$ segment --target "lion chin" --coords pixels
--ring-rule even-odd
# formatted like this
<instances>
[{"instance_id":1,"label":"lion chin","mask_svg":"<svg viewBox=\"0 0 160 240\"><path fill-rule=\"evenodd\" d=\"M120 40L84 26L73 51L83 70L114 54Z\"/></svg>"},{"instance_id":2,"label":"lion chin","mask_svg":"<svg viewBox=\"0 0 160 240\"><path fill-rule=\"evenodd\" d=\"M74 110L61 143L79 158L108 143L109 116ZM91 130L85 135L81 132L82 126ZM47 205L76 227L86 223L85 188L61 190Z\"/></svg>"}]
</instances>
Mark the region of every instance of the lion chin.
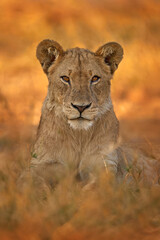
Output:
<instances>
[{"instance_id":1,"label":"lion chin","mask_svg":"<svg viewBox=\"0 0 160 240\"><path fill-rule=\"evenodd\" d=\"M84 119L76 119L74 120L68 120L68 122L71 128L75 129L76 130L84 130L82 129L87 130L93 125L93 121Z\"/></svg>"}]
</instances>

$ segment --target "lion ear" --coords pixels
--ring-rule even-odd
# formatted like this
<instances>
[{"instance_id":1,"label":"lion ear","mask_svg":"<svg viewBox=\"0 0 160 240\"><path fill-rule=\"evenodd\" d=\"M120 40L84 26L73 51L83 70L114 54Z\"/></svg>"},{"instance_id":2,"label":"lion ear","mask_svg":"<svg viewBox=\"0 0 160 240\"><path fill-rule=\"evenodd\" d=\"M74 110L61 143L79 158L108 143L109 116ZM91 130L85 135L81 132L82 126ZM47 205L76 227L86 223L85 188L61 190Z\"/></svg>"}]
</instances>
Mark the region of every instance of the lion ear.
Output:
<instances>
[{"instance_id":1,"label":"lion ear","mask_svg":"<svg viewBox=\"0 0 160 240\"><path fill-rule=\"evenodd\" d=\"M112 75L116 69L117 69L119 64L121 61L123 57L123 49L120 44L119 44L115 42L110 42L100 47L95 53L96 56L100 56L104 58L104 62L108 65L110 66L111 71Z\"/></svg>"},{"instance_id":2,"label":"lion ear","mask_svg":"<svg viewBox=\"0 0 160 240\"><path fill-rule=\"evenodd\" d=\"M38 44L36 54L37 57L40 62L45 73L47 74L49 68L61 55L62 57L64 52L63 49L60 45L60 44L55 41L47 39L45 39Z\"/></svg>"}]
</instances>

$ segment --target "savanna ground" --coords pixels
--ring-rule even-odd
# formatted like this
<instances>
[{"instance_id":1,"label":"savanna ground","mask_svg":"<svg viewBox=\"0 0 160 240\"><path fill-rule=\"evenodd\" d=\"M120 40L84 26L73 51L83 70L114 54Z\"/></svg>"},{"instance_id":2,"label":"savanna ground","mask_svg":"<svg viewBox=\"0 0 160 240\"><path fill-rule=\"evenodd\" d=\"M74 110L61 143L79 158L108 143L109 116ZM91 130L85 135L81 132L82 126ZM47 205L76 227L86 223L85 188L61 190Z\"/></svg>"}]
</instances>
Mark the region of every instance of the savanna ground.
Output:
<instances>
[{"instance_id":1,"label":"savanna ground","mask_svg":"<svg viewBox=\"0 0 160 240\"><path fill-rule=\"evenodd\" d=\"M78 46L88 48L94 51L101 45L109 41L117 41L124 47L124 58L117 71L112 82L112 97L117 115L120 121L122 139L132 145L138 145L146 154L159 160L160 156L160 90L159 86L160 52L159 44L160 36L160 2L156 0L136 0L132 1L126 0L83 0L79 1L69 0L37 0L33 1L1 0L0 5L1 12L0 21L0 30L1 34L0 43L0 169L0 239L31 240L72 239L76 240L89 239L124 239L152 239L156 240L160 239L160 189L155 186L148 188L144 187L136 181L135 186L122 185L116 186L110 177L104 173L93 191L82 192L79 185L75 184L70 177L63 179L61 184L42 201L36 196L35 189L32 183L27 186L23 194L19 192L16 186L17 179L22 170L29 165L30 147L35 135L40 115L41 105L47 90L47 80L35 56L35 50L38 43L43 39L48 38L57 40L65 49ZM130 169L128 174L132 174Z\"/></svg>"}]
</instances>

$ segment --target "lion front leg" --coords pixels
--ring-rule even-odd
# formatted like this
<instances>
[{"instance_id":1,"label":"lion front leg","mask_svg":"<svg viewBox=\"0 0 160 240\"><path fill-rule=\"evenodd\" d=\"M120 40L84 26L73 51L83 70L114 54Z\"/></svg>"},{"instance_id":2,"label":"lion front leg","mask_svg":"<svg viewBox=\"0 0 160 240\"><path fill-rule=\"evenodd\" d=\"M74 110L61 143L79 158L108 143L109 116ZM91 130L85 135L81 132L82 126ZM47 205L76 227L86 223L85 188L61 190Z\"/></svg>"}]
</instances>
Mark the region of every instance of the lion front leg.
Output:
<instances>
[{"instance_id":1,"label":"lion front leg","mask_svg":"<svg viewBox=\"0 0 160 240\"><path fill-rule=\"evenodd\" d=\"M118 167L118 156L117 149L115 149L115 150L111 152L105 156L103 158L104 167L106 168L106 172L109 173L113 174L115 176L117 175Z\"/></svg>"}]
</instances>

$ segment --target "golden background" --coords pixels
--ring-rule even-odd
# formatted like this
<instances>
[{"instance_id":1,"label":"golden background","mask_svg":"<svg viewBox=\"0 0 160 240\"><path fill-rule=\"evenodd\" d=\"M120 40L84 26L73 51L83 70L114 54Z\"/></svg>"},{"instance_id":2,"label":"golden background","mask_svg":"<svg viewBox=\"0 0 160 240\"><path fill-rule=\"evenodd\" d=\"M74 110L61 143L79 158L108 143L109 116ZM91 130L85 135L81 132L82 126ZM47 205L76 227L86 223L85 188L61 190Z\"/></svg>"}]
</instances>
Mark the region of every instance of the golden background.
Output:
<instances>
[{"instance_id":1,"label":"golden background","mask_svg":"<svg viewBox=\"0 0 160 240\"><path fill-rule=\"evenodd\" d=\"M23 167L27 165L30 154L30 146L33 140L40 117L41 106L47 91L48 80L35 56L36 48L40 41L48 38L58 41L64 49L78 47L87 48L94 51L100 46L111 40L120 43L124 49L124 58L114 76L112 83L112 97L116 113L120 121L121 133L124 139L134 144L147 144L146 152L159 159L160 119L160 0L83 0L79 1L73 0L0 0L0 6L0 177L2 192L0 199L0 239L52 239L45 235L47 231L46 218L51 212L55 214L53 219L62 218L67 219L65 209L62 215L59 209L64 204L61 200L56 210L50 203L47 210L40 212L38 207L27 197L20 198L14 193L16 178ZM108 205L115 201L117 218L110 210L101 199L106 199L105 194L98 198L89 196L85 208L80 213L81 221L87 222L87 229L93 229L101 224L101 216L108 216L111 222L109 236L113 235L112 231L117 233L113 239L120 239L123 232L123 240L131 233L132 239L141 239L142 235L138 235L140 238L133 238L133 233L138 234L135 229L143 230L142 223L146 226L150 225L150 217L154 213L155 207L150 210L149 206L155 206L160 209L155 192L152 200L147 198L148 194L141 196L144 202L139 206L139 200L134 204L129 204L127 209L118 208L119 199L124 200L124 194L115 196L111 189L107 194L111 195ZM67 234L72 233L72 239L98 239L99 234L91 234L89 238L83 232L88 233L84 226L80 232L66 227ZM131 228L126 228L126 223L130 217L135 219ZM159 239L157 235L152 236L157 230L150 228L151 238L142 239ZM20 232L13 224L20 219ZM68 199L65 187L61 198ZM95 215L93 226L89 224L94 211ZM61 237L55 239L71 239L68 234ZM155 227L159 226L160 218L156 219ZM95 205L90 206L90 199L95 200ZM123 216L123 221L118 223L119 216ZM101 209L97 209L97 204L102 204ZM45 234L40 232L45 225ZM116 221L118 228L112 228ZM53 222L51 222L49 233L51 232ZM15 233L14 238L11 233L14 228ZM106 239L104 235L100 239ZM106 227L105 223L101 225Z\"/></svg>"},{"instance_id":2,"label":"golden background","mask_svg":"<svg viewBox=\"0 0 160 240\"><path fill-rule=\"evenodd\" d=\"M110 41L117 41L124 47L124 58L115 74L112 84L112 96L116 112L120 119L138 119L142 121L146 119L152 128L156 124L160 117L160 83L159 79L160 63L160 50L159 46L160 36L160 5L158 0L126 1L128 0L83 0L79 2L72 0L36 0L34 1L28 0L24 2L19 0L1 0L0 5L1 12L0 23L0 30L1 34L0 43L0 116L0 122L2 125L11 124L16 118L16 123L25 124L37 125L39 120L41 105L46 93L48 83L35 56L36 47L40 41L47 38L57 40L65 49L79 46L94 51L101 45ZM154 138L153 132L158 132L153 130L149 137Z\"/></svg>"}]
</instances>

